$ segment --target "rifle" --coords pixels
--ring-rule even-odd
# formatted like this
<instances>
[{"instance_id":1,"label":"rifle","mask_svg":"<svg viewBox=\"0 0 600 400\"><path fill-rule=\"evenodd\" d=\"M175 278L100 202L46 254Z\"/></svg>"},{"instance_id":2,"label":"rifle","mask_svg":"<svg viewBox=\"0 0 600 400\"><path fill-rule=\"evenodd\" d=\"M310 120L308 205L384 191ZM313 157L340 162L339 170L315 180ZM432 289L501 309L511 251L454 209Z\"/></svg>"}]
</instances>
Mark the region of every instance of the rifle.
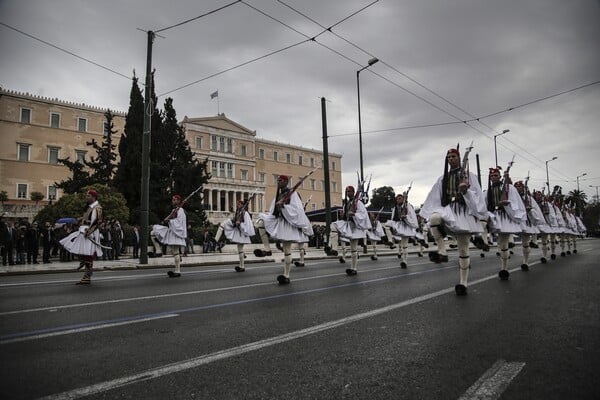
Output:
<instances>
[{"instance_id":1,"label":"rifle","mask_svg":"<svg viewBox=\"0 0 600 400\"><path fill-rule=\"evenodd\" d=\"M169 215L163 220L163 223L168 222L168 221L176 216L180 208L184 206L188 201L191 197L201 190L203 186L201 185L190 194L183 200L180 203L177 207L173 209Z\"/></svg>"},{"instance_id":2,"label":"rifle","mask_svg":"<svg viewBox=\"0 0 600 400\"><path fill-rule=\"evenodd\" d=\"M506 201L508 200L508 196L509 186L508 186L511 182L509 175L509 172L514 162L515 155L513 155L511 162L509 162L507 167L504 173L503 182L503 186L501 196L501 201Z\"/></svg>"},{"instance_id":3,"label":"rifle","mask_svg":"<svg viewBox=\"0 0 600 400\"><path fill-rule=\"evenodd\" d=\"M282 199L278 200L277 203L279 203L284 204L288 202L292 195L304 181L305 180L317 170L317 168L314 168L314 169L308 172L305 176L301 177L295 185L284 195Z\"/></svg>"},{"instance_id":4,"label":"rifle","mask_svg":"<svg viewBox=\"0 0 600 400\"><path fill-rule=\"evenodd\" d=\"M403 192L403 199L402 210L402 215L400 215L400 218L406 218L408 211L408 195L412 187L413 182L412 180L407 190Z\"/></svg>"},{"instance_id":5,"label":"rifle","mask_svg":"<svg viewBox=\"0 0 600 400\"><path fill-rule=\"evenodd\" d=\"M235 215L233 221L232 221L235 225L237 222L242 223L244 218L244 215L247 210L251 200L256 196L257 192L255 192L246 200L245 200L242 206L236 209Z\"/></svg>"},{"instance_id":6,"label":"rifle","mask_svg":"<svg viewBox=\"0 0 600 400\"><path fill-rule=\"evenodd\" d=\"M460 173L460 178L461 182L466 182L468 185L469 181L469 176L468 172L469 162L469 155L473 148L473 140L470 145L467 147L463 156ZM457 145L457 150L459 146L460 145Z\"/></svg>"},{"instance_id":7,"label":"rifle","mask_svg":"<svg viewBox=\"0 0 600 400\"><path fill-rule=\"evenodd\" d=\"M303 207L305 210L306 208L306 207L312 198L312 194L311 194L304 204Z\"/></svg>"},{"instance_id":8,"label":"rifle","mask_svg":"<svg viewBox=\"0 0 600 400\"><path fill-rule=\"evenodd\" d=\"M529 193L528 186L528 182L530 178L529 174L531 173L528 170L528 174L524 181L524 201L526 208L530 208L531 207L531 203Z\"/></svg>"}]
</instances>

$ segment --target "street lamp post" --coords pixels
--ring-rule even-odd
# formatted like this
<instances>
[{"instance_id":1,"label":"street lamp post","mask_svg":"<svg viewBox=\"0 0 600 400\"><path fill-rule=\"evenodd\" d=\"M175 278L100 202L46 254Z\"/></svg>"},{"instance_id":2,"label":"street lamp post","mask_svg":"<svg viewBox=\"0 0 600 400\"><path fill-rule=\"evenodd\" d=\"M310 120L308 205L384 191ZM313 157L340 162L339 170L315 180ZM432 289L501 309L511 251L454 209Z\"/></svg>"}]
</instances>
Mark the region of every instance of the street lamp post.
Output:
<instances>
[{"instance_id":1,"label":"street lamp post","mask_svg":"<svg viewBox=\"0 0 600 400\"><path fill-rule=\"evenodd\" d=\"M548 167L548 163L557 159L557 158L555 155L552 159L545 161L546 167L546 172L547 178L546 185L547 183L548 194L550 194L549 176Z\"/></svg>"},{"instance_id":2,"label":"street lamp post","mask_svg":"<svg viewBox=\"0 0 600 400\"><path fill-rule=\"evenodd\" d=\"M362 68L356 72L357 88L358 110L359 137L359 145L360 167L360 177L362 182L364 182L363 158L362 141L361 113L360 106L360 91L359 76L360 72L371 66L379 61L377 58L373 58L368 61L368 65Z\"/></svg>"},{"instance_id":3,"label":"street lamp post","mask_svg":"<svg viewBox=\"0 0 600 400\"><path fill-rule=\"evenodd\" d=\"M596 201L597 203L600 202L599 192L599 188L600 186L598 185L589 185L590 188L595 188L596 190Z\"/></svg>"},{"instance_id":4,"label":"street lamp post","mask_svg":"<svg viewBox=\"0 0 600 400\"><path fill-rule=\"evenodd\" d=\"M497 150L496 141L496 137L507 133L511 131L508 129L506 129L502 131L502 133L494 135L494 141L495 159L495 166L498 167Z\"/></svg>"},{"instance_id":5,"label":"street lamp post","mask_svg":"<svg viewBox=\"0 0 600 400\"><path fill-rule=\"evenodd\" d=\"M578 193L580 191L579 178L587 175L587 173L583 173L583 174L576 177L577 183L577 189Z\"/></svg>"}]
</instances>

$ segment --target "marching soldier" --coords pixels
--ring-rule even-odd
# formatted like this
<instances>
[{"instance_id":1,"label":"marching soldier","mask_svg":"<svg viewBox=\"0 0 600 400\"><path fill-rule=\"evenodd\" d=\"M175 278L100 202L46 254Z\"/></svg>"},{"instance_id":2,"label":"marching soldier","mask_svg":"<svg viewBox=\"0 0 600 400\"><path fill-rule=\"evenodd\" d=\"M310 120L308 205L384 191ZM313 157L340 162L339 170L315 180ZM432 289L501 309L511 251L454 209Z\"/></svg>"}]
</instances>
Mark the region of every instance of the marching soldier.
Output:
<instances>
[{"instance_id":1,"label":"marching soldier","mask_svg":"<svg viewBox=\"0 0 600 400\"><path fill-rule=\"evenodd\" d=\"M372 228L366 231L366 235L373 248L373 255L371 256L371 260L375 261L378 259L377 254L377 243L381 241L381 240L385 235L384 230L381 223L378 218L380 213L369 212L369 218L371 222Z\"/></svg>"},{"instance_id":2,"label":"marching soldier","mask_svg":"<svg viewBox=\"0 0 600 400\"><path fill-rule=\"evenodd\" d=\"M437 181L430 191L420 212L421 217L429 220L429 227L437 245L437 251L429 253L430 260L437 263L449 261L443 238L448 232L457 238L459 256L460 282L455 287L456 294L460 296L467 294L468 275L470 266L469 249L469 242L472 234L482 232L482 226L478 221L486 215L484 198L476 176L468 171L468 156L471 146L466 152L461 166L460 154L458 149L449 149L446 156L444 173Z\"/></svg>"},{"instance_id":3,"label":"marching soldier","mask_svg":"<svg viewBox=\"0 0 600 400\"><path fill-rule=\"evenodd\" d=\"M530 247L534 237L541 232L537 225L537 220L535 214L536 211L533 206L531 196L525 184L521 181L517 181L514 185L525 207L526 213L524 220L521 223L521 233L522 247L523 261L521 267L522 270L527 271L529 268L528 264L529 264Z\"/></svg>"},{"instance_id":4,"label":"marching soldier","mask_svg":"<svg viewBox=\"0 0 600 400\"><path fill-rule=\"evenodd\" d=\"M80 259L80 268L85 268L84 275L77 284L86 285L91 284L91 279L93 272L93 262L95 257L102 256L102 249L99 243L100 238L99 225L103 220L103 211L98 201L98 193L92 189L87 192L86 199L88 206L84 214L80 220L80 226L78 230L70 234L61 240L60 243L68 252L79 255Z\"/></svg>"},{"instance_id":5,"label":"marching soldier","mask_svg":"<svg viewBox=\"0 0 600 400\"><path fill-rule=\"evenodd\" d=\"M283 274L278 276L277 279L280 285L289 284L292 259L291 247L293 242L300 243L304 243L308 242L309 236L313 236L313 229L305 213L303 204L296 190L305 178L309 176L312 172L303 178L291 189L287 187L289 181L289 177L285 175L279 175L277 179L278 187L276 197L273 199L268 213L260 213L255 226L258 230L265 250L257 249L254 252L255 256L262 257L272 254L267 233L275 240L281 241L284 254L284 269Z\"/></svg>"},{"instance_id":6,"label":"marching soldier","mask_svg":"<svg viewBox=\"0 0 600 400\"><path fill-rule=\"evenodd\" d=\"M233 218L227 220L220 224L220 225L215 236L215 241L219 242L220 239L223 233L225 233L225 237L232 242L237 244L237 248L239 257L239 265L234 268L238 272L245 272L244 258L246 257L243 250L244 244L251 244L251 237L255 235L255 231L250 214L247 210L247 207L252 198L252 197L245 201L241 199L237 201L237 207Z\"/></svg>"},{"instance_id":7,"label":"marching soldier","mask_svg":"<svg viewBox=\"0 0 600 400\"><path fill-rule=\"evenodd\" d=\"M341 214L342 219L335 221L331 226L331 233L329 243L325 248L325 252L329 255L337 255L337 249L338 237L350 241L351 259L351 268L346 269L347 276L357 275L358 247L358 240L366 238L366 231L372 228L367 210L359 195L356 194L353 186L347 186L345 192L345 198L343 204L343 210ZM344 263L345 259L340 256L340 262Z\"/></svg>"},{"instance_id":8,"label":"marching soldier","mask_svg":"<svg viewBox=\"0 0 600 400\"><path fill-rule=\"evenodd\" d=\"M158 224L152 226L151 239L157 251L153 254L149 254L149 257L162 257L162 245L166 245L166 252L172 254L174 259L174 271L168 271L167 275L171 278L181 277L181 248L186 246L187 228L187 218L184 210L182 207L181 195L176 194L171 197L173 209L169 215L163 220L163 224L167 224L167 226Z\"/></svg>"},{"instance_id":9,"label":"marching soldier","mask_svg":"<svg viewBox=\"0 0 600 400\"><path fill-rule=\"evenodd\" d=\"M395 239L399 241L398 256L401 260L400 265L402 269L407 268L407 259L409 238L415 238L417 234L417 229L419 225L414 207L407 201L404 194L398 194L396 197L396 204L392 210L391 218L386 223L386 233L388 240L393 243Z\"/></svg>"},{"instance_id":10,"label":"marching soldier","mask_svg":"<svg viewBox=\"0 0 600 400\"><path fill-rule=\"evenodd\" d=\"M496 168L490 168L488 188L485 199L492 227L492 232L497 233L498 237L498 246L500 251L501 267L499 274L500 280L508 280L510 274L508 270L509 248L509 244L510 234L521 233L521 222L526 221L526 211L520 196L515 187L509 183L508 168L505 173L503 181L500 180L500 171Z\"/></svg>"}]
</instances>

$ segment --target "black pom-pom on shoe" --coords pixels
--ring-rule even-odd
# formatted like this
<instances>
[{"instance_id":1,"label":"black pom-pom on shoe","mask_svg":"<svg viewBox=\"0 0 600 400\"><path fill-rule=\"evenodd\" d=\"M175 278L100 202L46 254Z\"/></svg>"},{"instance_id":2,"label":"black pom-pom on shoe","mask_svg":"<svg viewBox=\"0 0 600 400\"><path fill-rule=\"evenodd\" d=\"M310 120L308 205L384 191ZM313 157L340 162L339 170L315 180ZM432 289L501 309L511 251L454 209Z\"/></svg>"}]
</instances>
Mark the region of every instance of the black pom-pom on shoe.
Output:
<instances>
[{"instance_id":1,"label":"black pom-pom on shoe","mask_svg":"<svg viewBox=\"0 0 600 400\"><path fill-rule=\"evenodd\" d=\"M343 264L346 262L344 257L342 256L339 257L339 261L342 265Z\"/></svg>"},{"instance_id":2,"label":"black pom-pom on shoe","mask_svg":"<svg viewBox=\"0 0 600 400\"><path fill-rule=\"evenodd\" d=\"M304 267L305 265L304 263L297 261L295 261L294 264L296 267Z\"/></svg>"},{"instance_id":3,"label":"black pom-pom on shoe","mask_svg":"<svg viewBox=\"0 0 600 400\"><path fill-rule=\"evenodd\" d=\"M290 279L286 277L283 275L279 275L278 277L277 275L277 280L280 285L285 285L290 283Z\"/></svg>"},{"instance_id":4,"label":"black pom-pom on shoe","mask_svg":"<svg viewBox=\"0 0 600 400\"><path fill-rule=\"evenodd\" d=\"M407 264L404 262L402 262L401 261L400 266L402 269L406 269L407 268Z\"/></svg>"},{"instance_id":5,"label":"black pom-pom on shoe","mask_svg":"<svg viewBox=\"0 0 600 400\"><path fill-rule=\"evenodd\" d=\"M235 269L236 272L245 272L245 268L239 267L241 266L236 266Z\"/></svg>"},{"instance_id":6,"label":"black pom-pom on shoe","mask_svg":"<svg viewBox=\"0 0 600 400\"><path fill-rule=\"evenodd\" d=\"M348 276L352 276L357 275L357 271L353 269L346 269L346 273Z\"/></svg>"},{"instance_id":7,"label":"black pom-pom on shoe","mask_svg":"<svg viewBox=\"0 0 600 400\"><path fill-rule=\"evenodd\" d=\"M467 293L467 287L461 284L457 284L456 286L455 284L455 292L457 296L465 296Z\"/></svg>"},{"instance_id":8,"label":"black pom-pom on shoe","mask_svg":"<svg viewBox=\"0 0 600 400\"><path fill-rule=\"evenodd\" d=\"M540 260L542 264L543 264L547 263L547 259L544 257L543 256Z\"/></svg>"},{"instance_id":9,"label":"black pom-pom on shoe","mask_svg":"<svg viewBox=\"0 0 600 400\"><path fill-rule=\"evenodd\" d=\"M510 274L508 270L500 270L498 274L501 281L502 280L508 280Z\"/></svg>"},{"instance_id":10,"label":"black pom-pom on shoe","mask_svg":"<svg viewBox=\"0 0 600 400\"><path fill-rule=\"evenodd\" d=\"M528 264L523 263L521 266L521 270L524 271L529 271L529 269Z\"/></svg>"}]
</instances>

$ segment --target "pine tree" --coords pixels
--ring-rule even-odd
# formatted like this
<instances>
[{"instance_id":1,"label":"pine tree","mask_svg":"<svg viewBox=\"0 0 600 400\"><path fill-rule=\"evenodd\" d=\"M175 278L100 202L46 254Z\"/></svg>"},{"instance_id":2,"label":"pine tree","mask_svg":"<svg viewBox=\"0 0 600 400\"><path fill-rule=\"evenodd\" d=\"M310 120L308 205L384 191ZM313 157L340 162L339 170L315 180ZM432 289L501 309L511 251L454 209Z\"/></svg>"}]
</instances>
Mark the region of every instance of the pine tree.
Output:
<instances>
[{"instance_id":1,"label":"pine tree","mask_svg":"<svg viewBox=\"0 0 600 400\"><path fill-rule=\"evenodd\" d=\"M142 151L144 106L144 100L138 84L138 79L134 74L130 95L130 103L125 122L124 131L121 136L118 148L120 159L113 181L115 187L124 197L131 212L130 214L131 222L137 222L139 219L139 207L141 196L141 173Z\"/></svg>"},{"instance_id":2,"label":"pine tree","mask_svg":"<svg viewBox=\"0 0 600 400\"><path fill-rule=\"evenodd\" d=\"M71 162L68 157L64 159L58 159L58 162L66 166L72 172L72 177L54 184L57 188L61 189L68 194L73 194L79 192L82 188L91 184L92 183L89 172L84 169L85 164L79 161Z\"/></svg>"},{"instance_id":3,"label":"pine tree","mask_svg":"<svg viewBox=\"0 0 600 400\"><path fill-rule=\"evenodd\" d=\"M93 171L90 179L95 184L101 184L111 186L116 164L117 154L113 151L117 148L112 142L112 135L117 132L114 130L113 115L109 109L105 114L105 135L102 144L99 146L95 139L90 142L86 142L86 145L91 146L96 150L97 157L91 157L90 161L85 162L86 166Z\"/></svg>"}]
</instances>

